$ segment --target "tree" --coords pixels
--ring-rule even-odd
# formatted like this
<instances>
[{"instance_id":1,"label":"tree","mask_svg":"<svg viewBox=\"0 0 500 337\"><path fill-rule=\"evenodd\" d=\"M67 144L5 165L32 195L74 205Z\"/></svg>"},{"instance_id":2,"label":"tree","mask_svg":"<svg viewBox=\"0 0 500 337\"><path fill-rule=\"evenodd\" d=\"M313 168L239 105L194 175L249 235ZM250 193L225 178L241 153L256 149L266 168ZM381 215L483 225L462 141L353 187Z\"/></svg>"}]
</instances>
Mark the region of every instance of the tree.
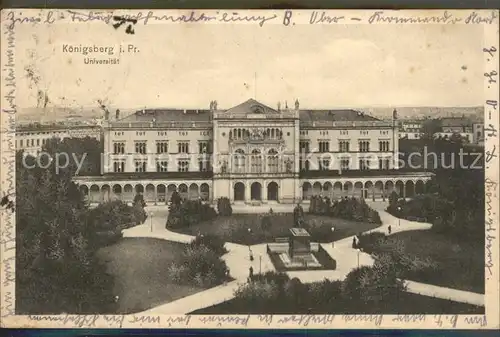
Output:
<instances>
[{"instance_id":1,"label":"tree","mask_svg":"<svg viewBox=\"0 0 500 337\"><path fill-rule=\"evenodd\" d=\"M71 171L56 172L54 165L49 165L47 169L42 169L38 165L31 169L24 165L19 152L16 162L16 244L16 310L20 313L34 313L57 314L65 312L70 313L92 313L114 311L113 278L105 272L105 267L99 262L89 241L91 237L86 221L87 209L77 185L71 182ZM35 164L34 158L29 156L26 161L29 166ZM50 159L44 157L40 159L42 165L48 164Z\"/></svg>"},{"instance_id":2,"label":"tree","mask_svg":"<svg viewBox=\"0 0 500 337\"><path fill-rule=\"evenodd\" d=\"M421 137L419 138L426 140L431 140L434 138L434 134L441 131L442 129L442 124L440 119L427 119L422 123L421 132Z\"/></svg>"},{"instance_id":3,"label":"tree","mask_svg":"<svg viewBox=\"0 0 500 337\"><path fill-rule=\"evenodd\" d=\"M217 210L219 215L222 216L230 216L232 213L232 207L229 198L225 197L222 197L217 200Z\"/></svg>"},{"instance_id":4,"label":"tree","mask_svg":"<svg viewBox=\"0 0 500 337\"><path fill-rule=\"evenodd\" d=\"M98 175L101 174L101 155L104 149L102 142L92 137L86 137L84 138L66 138L62 139L54 138L48 140L42 148L43 151L54 154L56 153L69 155L68 157L62 156L59 157L61 167L62 166L69 165L62 170L68 170L72 176L76 174L80 176ZM81 167L78 167L78 163L81 163ZM65 162L69 159L68 163Z\"/></svg>"}]
</instances>

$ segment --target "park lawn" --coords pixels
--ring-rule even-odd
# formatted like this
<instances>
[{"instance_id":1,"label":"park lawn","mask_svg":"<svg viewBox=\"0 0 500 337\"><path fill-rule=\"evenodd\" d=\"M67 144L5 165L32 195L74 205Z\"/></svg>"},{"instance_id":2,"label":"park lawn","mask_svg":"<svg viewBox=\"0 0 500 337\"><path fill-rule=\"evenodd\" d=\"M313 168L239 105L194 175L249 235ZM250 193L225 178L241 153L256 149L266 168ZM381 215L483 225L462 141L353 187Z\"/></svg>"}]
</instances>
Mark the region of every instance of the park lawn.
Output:
<instances>
[{"instance_id":1,"label":"park lawn","mask_svg":"<svg viewBox=\"0 0 500 337\"><path fill-rule=\"evenodd\" d=\"M97 256L106 263L108 272L115 277L115 293L119 295L117 313L124 314L143 311L204 290L203 288L186 285L181 285L169 282L167 276L169 264L177 259L183 252L184 244L149 238L124 238L115 244L99 249Z\"/></svg>"},{"instance_id":2,"label":"park lawn","mask_svg":"<svg viewBox=\"0 0 500 337\"><path fill-rule=\"evenodd\" d=\"M479 293L485 293L484 282L485 265L484 254L484 243L480 242L465 242L446 235L427 230L428 231L412 231L402 232L391 235L391 238L396 238L404 242L405 252L411 256L416 256L422 259L429 258L433 260L437 265L437 270L425 273L411 273L405 276L406 279L452 288Z\"/></svg>"},{"instance_id":3,"label":"park lawn","mask_svg":"<svg viewBox=\"0 0 500 337\"><path fill-rule=\"evenodd\" d=\"M185 234L194 235L200 234L207 235L211 234L222 238L224 241L248 245L274 242L276 237L280 237L289 236L289 229L293 227L294 219L292 213L275 213L273 214L235 214L226 217L218 216L212 220L203 222L189 227L172 229L171 230ZM306 213L304 216L305 221L309 226L308 230L312 237L312 241L319 242L329 242L338 240L381 226L378 224L363 222L358 222L325 216L315 215ZM271 225L269 229L265 231L261 229L261 220L263 216L271 216ZM333 233L331 229L333 226L335 229ZM247 231L250 227L251 231Z\"/></svg>"},{"instance_id":4,"label":"park lawn","mask_svg":"<svg viewBox=\"0 0 500 337\"><path fill-rule=\"evenodd\" d=\"M336 301L327 305L309 308L305 307L292 307L289 305L283 305L279 303L269 303L261 305L251 305L243 300L235 299L230 300L217 305L197 310L191 313L200 315L215 314L485 314L485 308L473 305L404 292L396 298L380 303L378 308L364 304L353 305L352 303L344 301L340 302Z\"/></svg>"}]
</instances>

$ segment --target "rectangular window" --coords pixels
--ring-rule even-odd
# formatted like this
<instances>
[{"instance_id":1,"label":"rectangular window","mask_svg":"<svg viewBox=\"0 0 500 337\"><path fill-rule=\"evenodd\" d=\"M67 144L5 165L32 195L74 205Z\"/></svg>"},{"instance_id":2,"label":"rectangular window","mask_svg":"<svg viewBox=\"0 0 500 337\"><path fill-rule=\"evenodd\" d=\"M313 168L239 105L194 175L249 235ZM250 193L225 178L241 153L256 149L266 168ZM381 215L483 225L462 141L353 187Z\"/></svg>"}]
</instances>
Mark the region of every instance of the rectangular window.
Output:
<instances>
[{"instance_id":1,"label":"rectangular window","mask_svg":"<svg viewBox=\"0 0 500 337\"><path fill-rule=\"evenodd\" d=\"M307 141L300 141L299 144L300 153L309 153L309 142Z\"/></svg>"},{"instance_id":2,"label":"rectangular window","mask_svg":"<svg viewBox=\"0 0 500 337\"><path fill-rule=\"evenodd\" d=\"M168 172L168 161L163 161L157 161L157 172Z\"/></svg>"},{"instance_id":3,"label":"rectangular window","mask_svg":"<svg viewBox=\"0 0 500 337\"><path fill-rule=\"evenodd\" d=\"M326 159L322 159L320 162L319 169L323 171L329 170L330 168L330 160Z\"/></svg>"},{"instance_id":4,"label":"rectangular window","mask_svg":"<svg viewBox=\"0 0 500 337\"><path fill-rule=\"evenodd\" d=\"M362 170L368 170L370 167L370 161L367 159L360 159L359 162L359 169Z\"/></svg>"},{"instance_id":5,"label":"rectangular window","mask_svg":"<svg viewBox=\"0 0 500 337\"><path fill-rule=\"evenodd\" d=\"M349 152L349 141L341 140L343 141L339 141L339 152Z\"/></svg>"},{"instance_id":6,"label":"rectangular window","mask_svg":"<svg viewBox=\"0 0 500 337\"><path fill-rule=\"evenodd\" d=\"M341 160L341 170L345 171L350 169L350 160L348 158L344 158L342 159Z\"/></svg>"},{"instance_id":7,"label":"rectangular window","mask_svg":"<svg viewBox=\"0 0 500 337\"><path fill-rule=\"evenodd\" d=\"M379 151L382 152L388 152L390 151L389 146L389 141L383 140L384 141L379 141Z\"/></svg>"},{"instance_id":8,"label":"rectangular window","mask_svg":"<svg viewBox=\"0 0 500 337\"><path fill-rule=\"evenodd\" d=\"M116 154L124 154L125 152L125 143L121 142L118 142L113 144L113 153Z\"/></svg>"},{"instance_id":9,"label":"rectangular window","mask_svg":"<svg viewBox=\"0 0 500 337\"><path fill-rule=\"evenodd\" d=\"M146 161L135 161L135 172L146 172Z\"/></svg>"},{"instance_id":10,"label":"rectangular window","mask_svg":"<svg viewBox=\"0 0 500 337\"><path fill-rule=\"evenodd\" d=\"M23 145L23 141L21 138L20 142L20 146L22 149Z\"/></svg>"},{"instance_id":11,"label":"rectangular window","mask_svg":"<svg viewBox=\"0 0 500 337\"><path fill-rule=\"evenodd\" d=\"M187 160L181 160L179 161L178 162L178 172L188 172L189 170L189 161Z\"/></svg>"},{"instance_id":12,"label":"rectangular window","mask_svg":"<svg viewBox=\"0 0 500 337\"><path fill-rule=\"evenodd\" d=\"M159 141L157 142L156 143L156 148L157 154L168 153L168 142L163 141Z\"/></svg>"},{"instance_id":13,"label":"rectangular window","mask_svg":"<svg viewBox=\"0 0 500 337\"><path fill-rule=\"evenodd\" d=\"M178 153L189 153L189 142L179 142L178 145Z\"/></svg>"},{"instance_id":14,"label":"rectangular window","mask_svg":"<svg viewBox=\"0 0 500 337\"><path fill-rule=\"evenodd\" d=\"M330 152L329 147L329 142L327 141L320 141L319 144L319 152L321 153L325 153Z\"/></svg>"},{"instance_id":15,"label":"rectangular window","mask_svg":"<svg viewBox=\"0 0 500 337\"><path fill-rule=\"evenodd\" d=\"M139 154L146 154L146 142L135 142L135 152Z\"/></svg>"},{"instance_id":16,"label":"rectangular window","mask_svg":"<svg viewBox=\"0 0 500 337\"><path fill-rule=\"evenodd\" d=\"M198 141L199 149L199 153L209 153L209 146L207 141L200 141L199 143Z\"/></svg>"},{"instance_id":17,"label":"rectangular window","mask_svg":"<svg viewBox=\"0 0 500 337\"><path fill-rule=\"evenodd\" d=\"M370 142L366 140L362 140L364 141L359 141L359 152L369 152L370 150L369 148Z\"/></svg>"},{"instance_id":18,"label":"rectangular window","mask_svg":"<svg viewBox=\"0 0 500 337\"><path fill-rule=\"evenodd\" d=\"M40 144L40 139L37 139L37 146L41 145Z\"/></svg>"},{"instance_id":19,"label":"rectangular window","mask_svg":"<svg viewBox=\"0 0 500 337\"><path fill-rule=\"evenodd\" d=\"M383 170L389 170L390 168L390 159L379 159L379 168Z\"/></svg>"},{"instance_id":20,"label":"rectangular window","mask_svg":"<svg viewBox=\"0 0 500 337\"><path fill-rule=\"evenodd\" d=\"M125 168L125 162L123 161L115 161L113 164L114 172L118 173L123 172L124 172Z\"/></svg>"},{"instance_id":21,"label":"rectangular window","mask_svg":"<svg viewBox=\"0 0 500 337\"><path fill-rule=\"evenodd\" d=\"M200 159L199 162L199 170L200 172L204 172L209 171L210 165L210 161L207 159Z\"/></svg>"}]
</instances>

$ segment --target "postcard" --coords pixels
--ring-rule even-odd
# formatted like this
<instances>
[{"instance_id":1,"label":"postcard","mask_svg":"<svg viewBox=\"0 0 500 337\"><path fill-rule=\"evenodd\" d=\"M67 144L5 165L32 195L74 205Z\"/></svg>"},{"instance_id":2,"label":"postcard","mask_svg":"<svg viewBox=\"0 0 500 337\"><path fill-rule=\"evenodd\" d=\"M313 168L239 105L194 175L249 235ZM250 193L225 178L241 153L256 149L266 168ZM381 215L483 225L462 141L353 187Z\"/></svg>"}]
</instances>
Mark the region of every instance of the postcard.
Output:
<instances>
[{"instance_id":1,"label":"postcard","mask_svg":"<svg viewBox=\"0 0 500 337\"><path fill-rule=\"evenodd\" d=\"M172 10L4 9L1 18L1 246L1 327L102 328L262 328L499 329L499 323L499 72L499 10Z\"/></svg>"}]
</instances>

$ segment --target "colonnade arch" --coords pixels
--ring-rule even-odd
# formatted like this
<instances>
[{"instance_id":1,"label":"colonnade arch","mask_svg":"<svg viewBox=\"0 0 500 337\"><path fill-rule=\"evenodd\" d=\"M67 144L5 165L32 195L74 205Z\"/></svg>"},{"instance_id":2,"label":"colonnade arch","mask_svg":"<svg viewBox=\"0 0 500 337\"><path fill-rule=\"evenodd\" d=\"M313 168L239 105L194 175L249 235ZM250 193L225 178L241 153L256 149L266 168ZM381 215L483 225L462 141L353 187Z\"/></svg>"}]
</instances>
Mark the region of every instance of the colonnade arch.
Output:
<instances>
[{"instance_id":1,"label":"colonnade arch","mask_svg":"<svg viewBox=\"0 0 500 337\"><path fill-rule=\"evenodd\" d=\"M390 180L384 179L369 180L363 179L356 180L356 179L340 181L308 180L303 180L301 185L302 197L303 200L308 200L313 196L317 196L328 197L334 199L343 198L341 197L372 198L378 199L387 198L395 190L400 197L413 197L416 195L426 193L427 187L430 177L426 178L404 179L399 178Z\"/></svg>"},{"instance_id":2,"label":"colonnade arch","mask_svg":"<svg viewBox=\"0 0 500 337\"><path fill-rule=\"evenodd\" d=\"M152 182L148 183L137 183L133 184L127 183L106 183L102 184L92 183L79 183L79 189L86 200L92 203L98 203L115 200L121 200L125 202L132 202L137 193L142 193L146 203L163 203L170 199L173 192L177 190L182 198L193 200L200 199L204 201L209 201L212 199L211 192L211 185L205 182L179 183L157 183Z\"/></svg>"}]
</instances>

